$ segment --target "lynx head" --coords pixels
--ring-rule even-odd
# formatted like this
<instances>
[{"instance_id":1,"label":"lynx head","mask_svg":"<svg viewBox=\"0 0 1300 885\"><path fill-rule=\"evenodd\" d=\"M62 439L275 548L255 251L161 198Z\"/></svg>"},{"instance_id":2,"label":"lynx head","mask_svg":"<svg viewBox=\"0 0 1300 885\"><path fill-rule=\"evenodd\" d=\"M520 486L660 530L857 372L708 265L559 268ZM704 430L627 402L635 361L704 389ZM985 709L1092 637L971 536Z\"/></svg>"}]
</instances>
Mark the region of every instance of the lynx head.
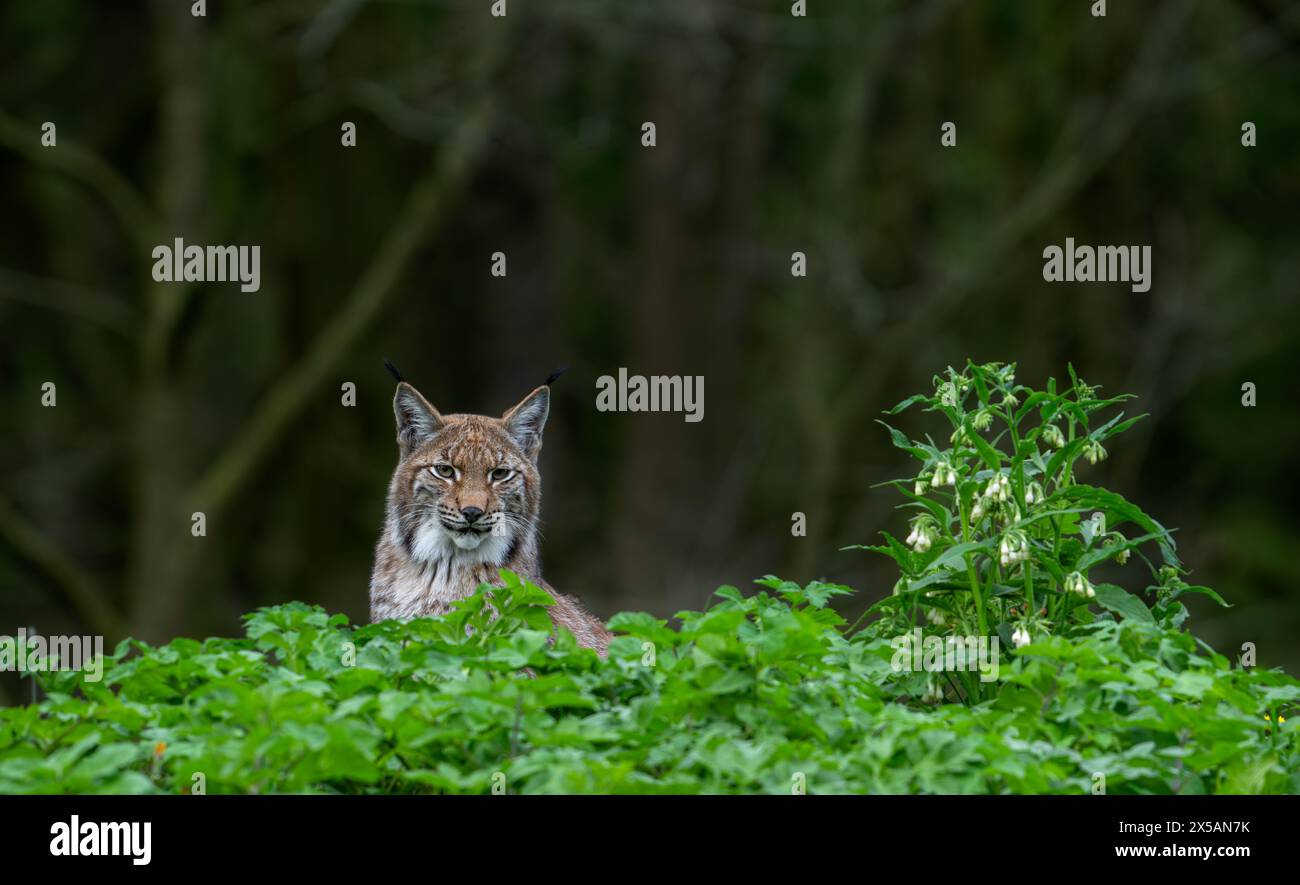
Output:
<instances>
[{"instance_id":1,"label":"lynx head","mask_svg":"<svg viewBox=\"0 0 1300 885\"><path fill-rule=\"evenodd\" d=\"M412 559L431 561L454 558L499 565L511 559L516 551L533 547L540 499L540 477L536 466L549 406L549 387L538 387L501 417L440 413L413 387L404 380L398 384L394 402L400 456L389 491L390 524L396 528L394 540Z\"/></svg>"}]
</instances>

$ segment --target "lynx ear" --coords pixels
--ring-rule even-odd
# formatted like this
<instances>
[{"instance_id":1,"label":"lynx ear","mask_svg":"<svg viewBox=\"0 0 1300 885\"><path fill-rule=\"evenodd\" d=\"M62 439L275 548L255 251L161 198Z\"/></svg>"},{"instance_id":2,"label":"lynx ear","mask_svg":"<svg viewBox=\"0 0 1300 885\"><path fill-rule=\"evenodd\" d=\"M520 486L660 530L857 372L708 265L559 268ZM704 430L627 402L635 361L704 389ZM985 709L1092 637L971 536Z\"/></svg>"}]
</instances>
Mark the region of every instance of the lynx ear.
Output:
<instances>
[{"instance_id":1,"label":"lynx ear","mask_svg":"<svg viewBox=\"0 0 1300 885\"><path fill-rule=\"evenodd\" d=\"M531 458L535 459L542 445L542 434L549 411L550 390L544 385L535 389L519 403L504 414L502 418L506 431L516 443Z\"/></svg>"},{"instance_id":2,"label":"lynx ear","mask_svg":"<svg viewBox=\"0 0 1300 885\"><path fill-rule=\"evenodd\" d=\"M394 409L397 425L397 440L402 458L406 456L434 436L444 423L443 418L433 406L413 387L409 383L401 382L397 388L394 401Z\"/></svg>"}]
</instances>

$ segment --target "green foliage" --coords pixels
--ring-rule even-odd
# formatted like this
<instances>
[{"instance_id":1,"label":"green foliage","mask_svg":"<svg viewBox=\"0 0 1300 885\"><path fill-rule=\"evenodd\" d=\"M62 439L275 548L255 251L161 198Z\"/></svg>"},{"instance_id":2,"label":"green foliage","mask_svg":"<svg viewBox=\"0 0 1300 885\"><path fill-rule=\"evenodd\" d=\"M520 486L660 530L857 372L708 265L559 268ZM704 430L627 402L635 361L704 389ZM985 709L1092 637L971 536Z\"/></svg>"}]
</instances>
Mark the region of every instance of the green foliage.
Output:
<instances>
[{"instance_id":1,"label":"green foliage","mask_svg":"<svg viewBox=\"0 0 1300 885\"><path fill-rule=\"evenodd\" d=\"M991 627L1004 640L1020 645L1050 634L1068 635L1095 620L1090 602L1120 617L1178 628L1188 616L1180 597L1199 592L1227 606L1211 588L1186 584L1171 532L1122 495L1077 481L1077 473L1094 468L1108 456L1103 444L1133 426L1143 415L1125 419L1125 413L1108 414L1132 396L1102 398L1069 367L1070 387L1059 392L1054 378L1040 391L1016 382L1014 365L968 363L963 372L952 369L934 379L935 394L910 396L889 411L895 415L918 404L945 417L951 430L948 448L914 440L886 424L894 443L922 463L916 477L891 482L908 500L901 507L918 511L905 544L885 532L886 544L863 548L891 556L902 573L892 596L876 606L888 628L900 633L915 627L917 609L925 610L928 621L957 635L988 634ZM1144 588L1152 605L1114 583L1093 584L1090 573L1101 566L1124 566L1135 554L1154 580ZM964 696L981 700L980 686L972 685Z\"/></svg>"},{"instance_id":2,"label":"green foliage","mask_svg":"<svg viewBox=\"0 0 1300 885\"><path fill-rule=\"evenodd\" d=\"M201 771L207 792L492 792L664 793L789 793L802 781L810 793L1086 792L1101 771L1111 792L1296 791L1298 760L1292 728L1271 729L1263 714L1295 705L1300 685L1278 672L1236 669L1185 633L1144 620L1097 620L1071 640L1056 635L1009 654L990 701L930 706L916 699L929 676L894 670L890 642L873 627L846 636L842 619L826 603L846 588L816 582L805 587L768 577L751 597L727 586L707 612L682 612L680 630L646 614L619 614L612 624L621 633L604 662L565 634L548 644L544 591L516 581L492 593L493 619L482 591L445 618L351 628L341 616L295 602L250 614L244 639L175 640L157 649L129 640L115 649L101 683L87 683L76 673L48 673L41 704L0 710L0 792L187 792Z\"/></svg>"},{"instance_id":3,"label":"green foliage","mask_svg":"<svg viewBox=\"0 0 1300 885\"><path fill-rule=\"evenodd\" d=\"M851 628L830 604L850 589L818 581L802 586L768 576L752 596L725 586L709 610L678 612L679 628L645 613L620 613L609 624L618 635L604 660L563 632L552 640L546 592L506 572L504 588L482 588L444 617L352 627L342 616L296 602L249 614L243 639L178 639L158 648L127 639L109 657L100 683L66 671L41 676L47 698L37 705L0 709L0 792L189 792L200 779L206 792L691 793L1086 793L1103 783L1107 793L1300 792L1300 758L1294 726L1300 683L1277 670L1237 666L1184 630L1188 592L1223 601L1209 588L1186 583L1171 533L1120 495L1075 479L1105 458L1100 446L1137 420L1098 415L1126 398L1102 399L1072 373L1068 391L1017 386L1011 366L971 364L936 380L936 394L908 398L893 413L921 404L947 418L953 429L946 448L890 430L894 443L922 462L918 476L894 483L915 515L905 543L888 533L874 550L892 558L902 572L894 593L868 611L880 617ZM936 639L941 649L961 636L997 636L988 672L918 668L898 650L901 635ZM1152 575L1142 594L1092 577L1092 571L1131 559Z\"/></svg>"}]
</instances>

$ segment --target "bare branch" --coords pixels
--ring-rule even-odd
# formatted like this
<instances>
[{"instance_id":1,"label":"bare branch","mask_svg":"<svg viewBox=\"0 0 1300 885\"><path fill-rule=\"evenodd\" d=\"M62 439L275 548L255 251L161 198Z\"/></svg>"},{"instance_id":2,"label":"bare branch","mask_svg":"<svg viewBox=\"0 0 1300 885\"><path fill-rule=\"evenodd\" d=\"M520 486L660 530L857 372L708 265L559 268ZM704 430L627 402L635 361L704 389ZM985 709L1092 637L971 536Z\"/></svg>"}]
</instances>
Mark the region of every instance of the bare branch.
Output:
<instances>
[{"instance_id":1,"label":"bare branch","mask_svg":"<svg viewBox=\"0 0 1300 885\"><path fill-rule=\"evenodd\" d=\"M0 497L0 536L21 556L39 569L73 605L85 622L98 634L113 637L125 636L125 625L121 617L109 603L93 578L17 511L4 499Z\"/></svg>"},{"instance_id":2,"label":"bare branch","mask_svg":"<svg viewBox=\"0 0 1300 885\"><path fill-rule=\"evenodd\" d=\"M1046 165L1039 180L1023 195L1018 198L971 254L977 256L959 268L946 268L917 288L928 294L898 327L889 331L873 360L863 362L863 371L845 387L835 406L838 427L874 397L873 392L884 377L878 366L896 362L915 347L916 340L962 302L965 297L1004 262L1006 254L1019 243L1058 206L1080 191L1100 168L1124 144L1142 114L1158 97L1160 71L1194 5L1190 0L1169 0L1161 9L1129 73L1125 91L1117 98L1100 126L1083 134L1071 153Z\"/></svg>"},{"instance_id":3,"label":"bare branch","mask_svg":"<svg viewBox=\"0 0 1300 885\"><path fill-rule=\"evenodd\" d=\"M119 219L127 235L148 254L158 240L155 233L158 228L153 211L127 179L122 176L106 161L93 151L61 135L57 147L47 148L40 146L38 125L22 122L0 109L0 144L12 150L84 184L97 194Z\"/></svg>"},{"instance_id":4,"label":"bare branch","mask_svg":"<svg viewBox=\"0 0 1300 885\"><path fill-rule=\"evenodd\" d=\"M44 278L0 266L0 297L19 303L56 311L71 317L91 322L130 338L136 329L136 319L133 309L99 290L66 281Z\"/></svg>"}]
</instances>

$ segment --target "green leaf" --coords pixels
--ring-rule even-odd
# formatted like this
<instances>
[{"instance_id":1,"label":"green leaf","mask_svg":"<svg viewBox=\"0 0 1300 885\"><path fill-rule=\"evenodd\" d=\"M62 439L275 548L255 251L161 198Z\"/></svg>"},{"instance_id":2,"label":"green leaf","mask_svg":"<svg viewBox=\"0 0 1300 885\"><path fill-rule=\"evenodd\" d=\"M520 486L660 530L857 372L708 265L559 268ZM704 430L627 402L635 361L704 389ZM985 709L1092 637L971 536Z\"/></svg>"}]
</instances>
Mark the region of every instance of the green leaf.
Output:
<instances>
[{"instance_id":1,"label":"green leaf","mask_svg":"<svg viewBox=\"0 0 1300 885\"><path fill-rule=\"evenodd\" d=\"M908 397L890 409L883 414L894 415L900 413L905 410L918 403L927 402L932 398L925 395L919 394Z\"/></svg>"},{"instance_id":2,"label":"green leaf","mask_svg":"<svg viewBox=\"0 0 1300 885\"><path fill-rule=\"evenodd\" d=\"M1103 607L1126 618L1149 623L1154 623L1154 618L1148 607L1136 596L1113 584L1103 583L1095 587L1096 597L1095 601Z\"/></svg>"},{"instance_id":3,"label":"green leaf","mask_svg":"<svg viewBox=\"0 0 1300 885\"><path fill-rule=\"evenodd\" d=\"M1014 423L1019 425L1030 412L1034 408L1045 401L1049 401L1055 399L1050 395L1042 391L1035 391L1029 395L1016 412L1014 418Z\"/></svg>"},{"instance_id":4,"label":"green leaf","mask_svg":"<svg viewBox=\"0 0 1300 885\"><path fill-rule=\"evenodd\" d=\"M1154 532L1107 546L1103 546L1090 550L1082 555L1074 567L1081 572L1085 572L1095 565L1107 560L1113 559L1121 550L1130 550L1138 547L1142 544L1152 540L1157 540L1165 538L1166 534L1162 532ZM1085 533L1086 538L1088 521L1084 521Z\"/></svg>"},{"instance_id":5,"label":"green leaf","mask_svg":"<svg viewBox=\"0 0 1300 885\"><path fill-rule=\"evenodd\" d=\"M846 550L861 549L883 554L892 558L900 568L904 574L909 576L916 573L916 561L915 554L905 545L889 533L881 531L887 542L887 546L853 545L841 549Z\"/></svg>"},{"instance_id":6,"label":"green leaf","mask_svg":"<svg viewBox=\"0 0 1300 885\"><path fill-rule=\"evenodd\" d=\"M1097 430L1091 432L1090 437L1096 441L1100 442L1123 433L1139 421L1148 416L1145 412L1144 414L1136 416L1120 424L1115 424L1113 421Z\"/></svg>"},{"instance_id":7,"label":"green leaf","mask_svg":"<svg viewBox=\"0 0 1300 885\"><path fill-rule=\"evenodd\" d=\"M853 594L855 591L847 586L819 581L812 581L804 589L808 604L815 608L824 608L832 596Z\"/></svg>"},{"instance_id":8,"label":"green leaf","mask_svg":"<svg viewBox=\"0 0 1300 885\"><path fill-rule=\"evenodd\" d=\"M1055 478L1058 472L1067 459L1073 458L1087 441L1087 437L1076 437L1075 439L1067 441L1063 447L1055 452L1049 460L1045 472L1046 477Z\"/></svg>"},{"instance_id":9,"label":"green leaf","mask_svg":"<svg viewBox=\"0 0 1300 885\"><path fill-rule=\"evenodd\" d=\"M894 446L910 453L919 460L925 463L938 457L937 450L927 448L913 443L905 434L889 425L885 422L877 419L877 423L885 427L889 432Z\"/></svg>"},{"instance_id":10,"label":"green leaf","mask_svg":"<svg viewBox=\"0 0 1300 885\"><path fill-rule=\"evenodd\" d=\"M1177 590L1171 594L1170 599L1175 600L1187 593L1193 593L1202 594L1208 596L1220 606L1226 608L1234 607L1225 601L1222 596L1210 587L1199 585L1183 585Z\"/></svg>"},{"instance_id":11,"label":"green leaf","mask_svg":"<svg viewBox=\"0 0 1300 885\"><path fill-rule=\"evenodd\" d=\"M1158 536L1158 545L1166 563L1176 566L1180 564L1170 532L1135 505L1116 493L1086 485L1074 485L1060 490L1056 494L1086 507L1094 507L1105 511L1108 529L1112 530L1125 522L1132 522L1150 533Z\"/></svg>"},{"instance_id":12,"label":"green leaf","mask_svg":"<svg viewBox=\"0 0 1300 885\"><path fill-rule=\"evenodd\" d=\"M916 495L906 483L899 482L894 486L901 494L929 512L941 526L948 526L953 520L951 512L936 500L923 495Z\"/></svg>"},{"instance_id":13,"label":"green leaf","mask_svg":"<svg viewBox=\"0 0 1300 885\"><path fill-rule=\"evenodd\" d=\"M1006 457L1003 453L995 449L976 432L971 428L964 437L973 443L979 455L989 469L995 471L1000 470L1001 461Z\"/></svg>"},{"instance_id":14,"label":"green leaf","mask_svg":"<svg viewBox=\"0 0 1300 885\"><path fill-rule=\"evenodd\" d=\"M984 378L984 373L982 369L977 366L972 366L971 374L977 395L978 400L982 406L988 407L990 401L990 397L988 388Z\"/></svg>"}]
</instances>

